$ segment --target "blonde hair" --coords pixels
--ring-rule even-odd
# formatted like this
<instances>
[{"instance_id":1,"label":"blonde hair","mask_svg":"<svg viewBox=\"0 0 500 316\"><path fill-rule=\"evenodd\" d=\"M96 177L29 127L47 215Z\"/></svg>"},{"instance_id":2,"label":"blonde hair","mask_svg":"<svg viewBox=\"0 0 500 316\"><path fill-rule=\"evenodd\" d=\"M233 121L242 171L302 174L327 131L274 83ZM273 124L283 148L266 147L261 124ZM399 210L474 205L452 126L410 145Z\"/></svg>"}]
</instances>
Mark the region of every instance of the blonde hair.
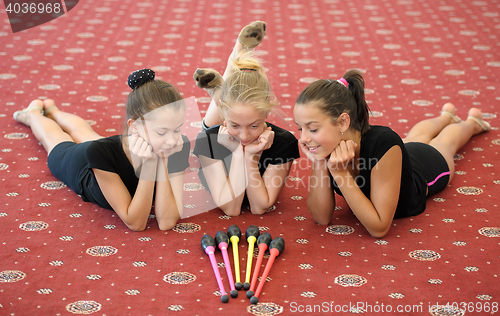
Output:
<instances>
[{"instance_id":1,"label":"blonde hair","mask_svg":"<svg viewBox=\"0 0 500 316\"><path fill-rule=\"evenodd\" d=\"M221 90L221 101L219 105L219 111L222 117L224 117L224 110L230 109L232 105L236 103L245 104L250 104L267 115L274 106L278 105L277 99L273 93L264 69L260 61L249 53L247 53L238 58L232 59L233 72L230 77L224 80Z\"/></svg>"}]
</instances>

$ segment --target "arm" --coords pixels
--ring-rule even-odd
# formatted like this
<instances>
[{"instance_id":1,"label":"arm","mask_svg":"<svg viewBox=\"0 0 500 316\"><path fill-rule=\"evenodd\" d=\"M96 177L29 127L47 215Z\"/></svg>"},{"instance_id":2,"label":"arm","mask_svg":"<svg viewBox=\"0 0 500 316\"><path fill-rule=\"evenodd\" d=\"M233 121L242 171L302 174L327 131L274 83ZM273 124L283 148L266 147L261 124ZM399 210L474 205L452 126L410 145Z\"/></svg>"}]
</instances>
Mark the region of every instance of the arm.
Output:
<instances>
[{"instance_id":1,"label":"arm","mask_svg":"<svg viewBox=\"0 0 500 316\"><path fill-rule=\"evenodd\" d=\"M259 162L260 156L252 155L247 155L245 152L245 159L248 182L248 185L246 189L247 196L250 204L251 212L254 214L262 214L274 204L279 194L285 185L286 179L289 174L292 162L290 162L278 165L269 165L261 178L259 170Z\"/></svg>"},{"instance_id":2,"label":"arm","mask_svg":"<svg viewBox=\"0 0 500 316\"><path fill-rule=\"evenodd\" d=\"M332 189L330 175L326 159L316 159L309 151L303 141L299 140L298 146L301 150L312 163L311 175L309 181L309 194L307 200L307 206L312 215L315 222L322 225L328 225L330 222L334 212L336 203L335 198L335 194Z\"/></svg>"},{"instance_id":3,"label":"arm","mask_svg":"<svg viewBox=\"0 0 500 316\"><path fill-rule=\"evenodd\" d=\"M241 206L244 196L246 183L244 159L242 146L240 144L237 149L231 154L231 167L228 175L226 175L226 170L222 160L214 159L201 155L199 157L200 163L207 183L215 203L224 213L230 216L238 216L241 212Z\"/></svg>"},{"instance_id":4,"label":"arm","mask_svg":"<svg viewBox=\"0 0 500 316\"><path fill-rule=\"evenodd\" d=\"M322 225L328 225L332 218L336 204L335 194L331 186L332 186L326 160L313 161L311 174L309 182L309 194L307 200L307 206L312 215L315 222Z\"/></svg>"},{"instance_id":5,"label":"arm","mask_svg":"<svg viewBox=\"0 0 500 316\"><path fill-rule=\"evenodd\" d=\"M248 185L246 189L248 199L250 204L252 214L262 214L273 205L285 184L286 179L289 173L292 162L285 163L278 165L269 165L266 169L262 177L259 170L260 160L263 151L271 148L274 141L274 132L271 127L267 127L260 135L256 141L244 147L244 153L246 169L246 175L248 179Z\"/></svg>"},{"instance_id":6,"label":"arm","mask_svg":"<svg viewBox=\"0 0 500 316\"><path fill-rule=\"evenodd\" d=\"M174 228L177 222L181 218L183 207L182 202L182 198L184 179L184 171L171 174L168 174L168 157L159 159L157 179L156 185L155 208L156 219L157 219L160 230L168 230Z\"/></svg>"},{"instance_id":7,"label":"arm","mask_svg":"<svg viewBox=\"0 0 500 316\"><path fill-rule=\"evenodd\" d=\"M136 191L132 198L125 185L122 181L118 174L97 169L92 169L103 194L110 205L124 223L132 230L137 231L141 231L145 229L147 224L153 200L153 194L155 181L140 177ZM157 163L156 159L151 159L144 162L141 169L141 174L145 173L150 174L156 174Z\"/></svg>"},{"instance_id":8,"label":"arm","mask_svg":"<svg viewBox=\"0 0 500 316\"><path fill-rule=\"evenodd\" d=\"M330 169L331 173L343 194L346 201L357 218L372 236L379 238L385 236L389 230L398 204L401 178L402 158L402 153L399 146L393 146L383 156L372 170L371 179L371 200L366 197L357 185L349 171L345 170L337 171Z\"/></svg>"}]
</instances>

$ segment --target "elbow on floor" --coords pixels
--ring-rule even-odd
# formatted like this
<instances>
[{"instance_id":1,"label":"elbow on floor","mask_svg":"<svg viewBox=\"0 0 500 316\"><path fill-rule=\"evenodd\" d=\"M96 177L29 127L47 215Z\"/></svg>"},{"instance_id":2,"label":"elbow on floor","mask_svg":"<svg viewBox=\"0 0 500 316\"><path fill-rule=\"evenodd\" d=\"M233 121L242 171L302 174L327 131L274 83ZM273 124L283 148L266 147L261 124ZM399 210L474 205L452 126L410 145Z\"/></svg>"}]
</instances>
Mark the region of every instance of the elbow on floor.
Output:
<instances>
[{"instance_id":1,"label":"elbow on floor","mask_svg":"<svg viewBox=\"0 0 500 316\"><path fill-rule=\"evenodd\" d=\"M326 226L327 225L330 223L330 220L324 219L314 219L317 224Z\"/></svg>"},{"instance_id":2,"label":"elbow on floor","mask_svg":"<svg viewBox=\"0 0 500 316\"><path fill-rule=\"evenodd\" d=\"M144 220L138 220L130 222L124 221L127 227L133 231L138 232L144 231L146 229L147 225L147 218L144 222Z\"/></svg>"},{"instance_id":3,"label":"elbow on floor","mask_svg":"<svg viewBox=\"0 0 500 316\"><path fill-rule=\"evenodd\" d=\"M387 235L387 234L389 230L390 229L386 229L386 230L379 231L375 231L371 230L368 231L372 237L377 238L382 238Z\"/></svg>"},{"instance_id":4,"label":"elbow on floor","mask_svg":"<svg viewBox=\"0 0 500 316\"><path fill-rule=\"evenodd\" d=\"M172 219L168 220L158 221L159 229L163 231L170 230L174 228L175 227L177 223L177 219Z\"/></svg>"},{"instance_id":5,"label":"elbow on floor","mask_svg":"<svg viewBox=\"0 0 500 316\"><path fill-rule=\"evenodd\" d=\"M327 225L331 222L332 216L315 216L314 213L311 212L312 216L313 214L313 219L317 224L322 225Z\"/></svg>"},{"instance_id":6,"label":"elbow on floor","mask_svg":"<svg viewBox=\"0 0 500 316\"><path fill-rule=\"evenodd\" d=\"M268 209L256 208L251 208L251 213L255 215L261 215L265 213Z\"/></svg>"},{"instance_id":7,"label":"elbow on floor","mask_svg":"<svg viewBox=\"0 0 500 316\"><path fill-rule=\"evenodd\" d=\"M139 232L144 231L146 228L146 224L127 224L128 228L132 230L132 231Z\"/></svg>"},{"instance_id":8,"label":"elbow on floor","mask_svg":"<svg viewBox=\"0 0 500 316\"><path fill-rule=\"evenodd\" d=\"M237 207L232 207L234 206L228 207L220 206L219 208L227 215L233 217L239 216L241 212L241 206Z\"/></svg>"}]
</instances>

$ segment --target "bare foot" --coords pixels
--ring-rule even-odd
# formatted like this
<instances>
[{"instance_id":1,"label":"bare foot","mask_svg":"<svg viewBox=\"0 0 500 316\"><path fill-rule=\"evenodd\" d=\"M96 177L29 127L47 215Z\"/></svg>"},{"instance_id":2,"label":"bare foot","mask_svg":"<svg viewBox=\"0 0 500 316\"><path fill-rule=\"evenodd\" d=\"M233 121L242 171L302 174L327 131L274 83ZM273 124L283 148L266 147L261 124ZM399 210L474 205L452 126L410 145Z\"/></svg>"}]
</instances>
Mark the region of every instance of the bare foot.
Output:
<instances>
[{"instance_id":1,"label":"bare foot","mask_svg":"<svg viewBox=\"0 0 500 316\"><path fill-rule=\"evenodd\" d=\"M483 116L481 110L476 108L471 108L469 111L467 121L471 121L474 122L475 126L474 135L480 134L480 133L488 131L492 128L491 127L489 123L483 120Z\"/></svg>"},{"instance_id":2,"label":"bare foot","mask_svg":"<svg viewBox=\"0 0 500 316\"><path fill-rule=\"evenodd\" d=\"M240 33L233 48L233 50L228 59L227 65L225 70L223 74L223 79L225 80L231 76L233 72L233 59L237 59L241 57L250 52L254 51L255 47L259 45L265 37L266 29L266 23L261 21L255 21L248 25L243 28Z\"/></svg>"},{"instance_id":3,"label":"bare foot","mask_svg":"<svg viewBox=\"0 0 500 316\"><path fill-rule=\"evenodd\" d=\"M40 100L33 100L26 109L21 110L14 113L14 119L19 122L28 126L30 126L30 117L31 113L36 115L37 113L41 115L43 110L43 102Z\"/></svg>"},{"instance_id":4,"label":"bare foot","mask_svg":"<svg viewBox=\"0 0 500 316\"><path fill-rule=\"evenodd\" d=\"M445 116L450 118L450 123L457 123L461 122L461 119L459 117L455 116L456 111L456 107L451 103L445 103L442 109L441 116Z\"/></svg>"}]
</instances>

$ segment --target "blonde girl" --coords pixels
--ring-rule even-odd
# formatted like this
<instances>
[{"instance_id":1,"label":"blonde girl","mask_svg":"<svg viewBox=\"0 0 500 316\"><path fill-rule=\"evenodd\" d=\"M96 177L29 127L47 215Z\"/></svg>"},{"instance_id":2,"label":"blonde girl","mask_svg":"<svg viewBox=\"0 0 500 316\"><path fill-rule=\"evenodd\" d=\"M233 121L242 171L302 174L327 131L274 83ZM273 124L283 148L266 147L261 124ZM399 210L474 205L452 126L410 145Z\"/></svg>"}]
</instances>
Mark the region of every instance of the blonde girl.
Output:
<instances>
[{"instance_id":1,"label":"blonde girl","mask_svg":"<svg viewBox=\"0 0 500 316\"><path fill-rule=\"evenodd\" d=\"M228 61L228 66L223 77L209 69L198 69L194 76L199 86L207 87L207 83L216 89L220 85L220 90L213 93L214 99L209 108L204 119L205 130L198 135L193 153L198 156L201 164L200 177L201 181L210 192L217 206L227 215L235 216L240 214L242 205L246 199L253 214L263 214L272 206L285 185L293 160L300 156L296 138L289 132L266 121L272 109L277 103L262 65L256 58L252 57L251 50L261 41L256 41L251 35L259 36L262 41L265 26L264 22L254 22L243 29ZM245 35L250 33L249 40Z\"/></svg>"}]
</instances>

